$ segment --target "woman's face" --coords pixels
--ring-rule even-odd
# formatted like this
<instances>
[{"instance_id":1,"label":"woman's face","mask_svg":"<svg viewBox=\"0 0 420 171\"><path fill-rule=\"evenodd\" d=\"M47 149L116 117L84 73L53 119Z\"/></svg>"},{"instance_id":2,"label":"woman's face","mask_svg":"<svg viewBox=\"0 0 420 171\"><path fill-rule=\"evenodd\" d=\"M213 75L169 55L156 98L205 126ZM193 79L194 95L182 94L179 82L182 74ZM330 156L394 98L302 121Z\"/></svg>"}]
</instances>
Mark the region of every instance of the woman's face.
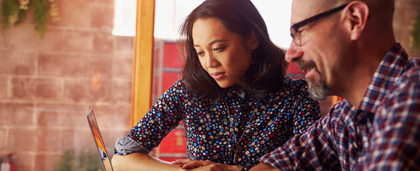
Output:
<instances>
[{"instance_id":1,"label":"woman's face","mask_svg":"<svg viewBox=\"0 0 420 171\"><path fill-rule=\"evenodd\" d=\"M193 23L192 34L194 47L202 67L213 77L220 87L225 88L229 87L236 83L240 77L246 72L250 65L252 60L251 49L255 49L258 45L253 38L244 41L239 35L226 30L220 20L213 18L207 18L203 19L198 19Z\"/></svg>"}]
</instances>

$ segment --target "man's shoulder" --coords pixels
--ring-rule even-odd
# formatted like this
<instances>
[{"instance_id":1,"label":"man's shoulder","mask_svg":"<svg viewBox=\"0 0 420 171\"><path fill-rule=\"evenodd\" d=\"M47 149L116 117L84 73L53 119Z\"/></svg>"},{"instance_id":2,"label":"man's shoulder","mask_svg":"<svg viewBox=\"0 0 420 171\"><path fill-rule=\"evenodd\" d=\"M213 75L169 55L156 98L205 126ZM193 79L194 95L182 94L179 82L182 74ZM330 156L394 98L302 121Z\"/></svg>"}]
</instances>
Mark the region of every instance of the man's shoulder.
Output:
<instances>
[{"instance_id":1,"label":"man's shoulder","mask_svg":"<svg viewBox=\"0 0 420 171\"><path fill-rule=\"evenodd\" d=\"M409 61L409 65L408 63L407 70L408 72L413 71L418 71L420 68L420 58L416 57L408 59Z\"/></svg>"},{"instance_id":2,"label":"man's shoulder","mask_svg":"<svg viewBox=\"0 0 420 171\"><path fill-rule=\"evenodd\" d=\"M352 106L348 101L344 99L344 100L339 101L333 105L332 106L327 114L331 119L338 118L340 118L347 114L351 112L352 108Z\"/></svg>"},{"instance_id":3,"label":"man's shoulder","mask_svg":"<svg viewBox=\"0 0 420 171\"><path fill-rule=\"evenodd\" d=\"M410 86L413 84L419 84L420 82L420 58L410 58L409 61L409 63L405 68L401 74L401 75L396 78L393 84L394 85L394 89L403 88L405 87L403 86Z\"/></svg>"},{"instance_id":4,"label":"man's shoulder","mask_svg":"<svg viewBox=\"0 0 420 171\"><path fill-rule=\"evenodd\" d=\"M420 93L419 89L420 85L420 58L411 58L409 64L403 71L392 83L390 87L389 92L385 97L383 101L383 107L388 108L392 108L401 106L412 105L416 105L420 103Z\"/></svg>"},{"instance_id":5,"label":"man's shoulder","mask_svg":"<svg viewBox=\"0 0 420 171\"><path fill-rule=\"evenodd\" d=\"M336 111L336 112L343 109L350 107L349 105L351 104L346 100L345 99L340 101L339 101L334 104L331 108L331 111Z\"/></svg>"},{"instance_id":6,"label":"man's shoulder","mask_svg":"<svg viewBox=\"0 0 420 171\"><path fill-rule=\"evenodd\" d=\"M420 57L412 57L410 58L409 59L410 63L418 63L416 64L420 65Z\"/></svg>"},{"instance_id":7,"label":"man's shoulder","mask_svg":"<svg viewBox=\"0 0 420 171\"><path fill-rule=\"evenodd\" d=\"M409 71L416 72L417 70L417 74L420 74L418 71L420 70L420 58L416 57L414 58L410 58L409 60L409 64L408 71L411 72Z\"/></svg>"}]
</instances>

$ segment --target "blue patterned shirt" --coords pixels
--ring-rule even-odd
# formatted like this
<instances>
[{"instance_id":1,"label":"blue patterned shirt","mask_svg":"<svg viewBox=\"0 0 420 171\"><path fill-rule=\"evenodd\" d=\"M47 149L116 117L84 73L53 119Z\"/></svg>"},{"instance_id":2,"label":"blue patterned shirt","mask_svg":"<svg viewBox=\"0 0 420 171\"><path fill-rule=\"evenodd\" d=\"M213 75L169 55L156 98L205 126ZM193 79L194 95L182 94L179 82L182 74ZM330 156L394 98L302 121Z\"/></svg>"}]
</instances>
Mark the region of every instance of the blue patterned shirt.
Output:
<instances>
[{"instance_id":1,"label":"blue patterned shirt","mask_svg":"<svg viewBox=\"0 0 420 171\"><path fill-rule=\"evenodd\" d=\"M260 158L261 162L271 165L282 170L400 170L420 170L420 59L416 58L409 59L406 53L399 43L396 43L383 59L377 69L360 105L356 108L346 100L340 101L333 106L328 114L309 128L307 132L291 139L281 147Z\"/></svg>"},{"instance_id":2,"label":"blue patterned shirt","mask_svg":"<svg viewBox=\"0 0 420 171\"><path fill-rule=\"evenodd\" d=\"M293 136L303 132L319 118L319 103L309 98L307 91L307 84L305 80L294 80L286 76L283 88L277 92L271 93L263 98L258 98L247 91L240 90L235 85L226 89L226 95L218 101L214 101L207 99L197 99L192 95L187 93L182 80L178 81L161 96L145 116L130 132L127 136L118 140L114 153L118 155L123 155L138 152L149 153L153 148L158 146L162 139L182 121L184 123L186 143L186 151L188 158L198 160L211 160L220 163L230 164L233 160L235 154L234 150L238 145L241 149L237 156L237 164L251 163L255 164L259 163L258 158L280 146Z\"/></svg>"}]
</instances>

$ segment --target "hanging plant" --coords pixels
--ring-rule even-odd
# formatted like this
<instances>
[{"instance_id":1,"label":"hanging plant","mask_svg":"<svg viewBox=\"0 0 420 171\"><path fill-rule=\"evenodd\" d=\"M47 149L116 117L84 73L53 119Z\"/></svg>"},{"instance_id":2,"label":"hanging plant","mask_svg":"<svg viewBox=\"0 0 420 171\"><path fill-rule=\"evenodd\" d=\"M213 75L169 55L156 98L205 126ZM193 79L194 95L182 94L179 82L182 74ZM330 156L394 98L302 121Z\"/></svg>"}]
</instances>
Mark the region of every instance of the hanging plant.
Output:
<instances>
[{"instance_id":1,"label":"hanging plant","mask_svg":"<svg viewBox=\"0 0 420 171\"><path fill-rule=\"evenodd\" d=\"M21 23L25 17L28 10L32 9L33 13L32 19L34 24L34 30L38 35L39 37L43 37L46 30L46 26L48 19L48 17L52 17L53 21L58 21L58 10L57 3L53 0L3 0L1 10L1 22L3 30L10 27L12 25L17 25Z\"/></svg>"},{"instance_id":2,"label":"hanging plant","mask_svg":"<svg viewBox=\"0 0 420 171\"><path fill-rule=\"evenodd\" d=\"M420 49L420 16L418 16L415 20L413 25L412 40L412 45L415 49L416 48Z\"/></svg>"}]
</instances>

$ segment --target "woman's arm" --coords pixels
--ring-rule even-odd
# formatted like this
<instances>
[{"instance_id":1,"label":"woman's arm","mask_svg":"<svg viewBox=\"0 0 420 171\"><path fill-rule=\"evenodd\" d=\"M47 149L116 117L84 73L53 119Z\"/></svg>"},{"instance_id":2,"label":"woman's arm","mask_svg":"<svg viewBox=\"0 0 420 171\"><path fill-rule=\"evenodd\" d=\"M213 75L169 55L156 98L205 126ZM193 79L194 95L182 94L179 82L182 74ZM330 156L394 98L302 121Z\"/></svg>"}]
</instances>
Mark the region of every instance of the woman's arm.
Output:
<instances>
[{"instance_id":1,"label":"woman's arm","mask_svg":"<svg viewBox=\"0 0 420 171\"><path fill-rule=\"evenodd\" d=\"M130 131L126 137L120 137L115 145L114 156L111 163L115 164L114 169L119 170L169 170L180 170L179 165L175 165L168 163L147 155L149 152L159 145L162 139L173 129L178 125L180 120L182 120L183 102L184 94L177 92L182 92L182 86L181 81L177 81L174 85L165 92L153 105L150 110Z\"/></svg>"},{"instance_id":2,"label":"woman's arm","mask_svg":"<svg viewBox=\"0 0 420 171\"><path fill-rule=\"evenodd\" d=\"M261 163L251 168L250 171L280 171L280 170L275 168L270 165L263 163Z\"/></svg>"},{"instance_id":3,"label":"woman's arm","mask_svg":"<svg viewBox=\"0 0 420 171\"><path fill-rule=\"evenodd\" d=\"M142 153L133 153L128 155L122 156L116 155L112 158L112 162L114 170L117 171L125 170L134 171L152 170L155 171L240 171L242 167L234 165L229 165L208 161L201 161L189 160L190 163L186 164L172 164ZM185 166L189 164L191 166ZM206 164L201 163L206 162Z\"/></svg>"},{"instance_id":4,"label":"woman's arm","mask_svg":"<svg viewBox=\"0 0 420 171\"><path fill-rule=\"evenodd\" d=\"M123 155L114 155L112 159L112 165L115 171L122 171L126 170L131 171L140 171L144 170L163 171L175 171L184 170L180 168L181 164L174 164L160 160L156 158L143 153L131 153L133 154Z\"/></svg>"},{"instance_id":5,"label":"woman's arm","mask_svg":"<svg viewBox=\"0 0 420 171\"><path fill-rule=\"evenodd\" d=\"M185 169L205 171L210 171L214 170L221 171L227 170L228 171L240 171L242 168L242 166L234 165L223 164L214 162L210 160L198 160L186 159L182 159L180 160L176 160L171 163L176 164L181 164L180 168Z\"/></svg>"}]
</instances>

